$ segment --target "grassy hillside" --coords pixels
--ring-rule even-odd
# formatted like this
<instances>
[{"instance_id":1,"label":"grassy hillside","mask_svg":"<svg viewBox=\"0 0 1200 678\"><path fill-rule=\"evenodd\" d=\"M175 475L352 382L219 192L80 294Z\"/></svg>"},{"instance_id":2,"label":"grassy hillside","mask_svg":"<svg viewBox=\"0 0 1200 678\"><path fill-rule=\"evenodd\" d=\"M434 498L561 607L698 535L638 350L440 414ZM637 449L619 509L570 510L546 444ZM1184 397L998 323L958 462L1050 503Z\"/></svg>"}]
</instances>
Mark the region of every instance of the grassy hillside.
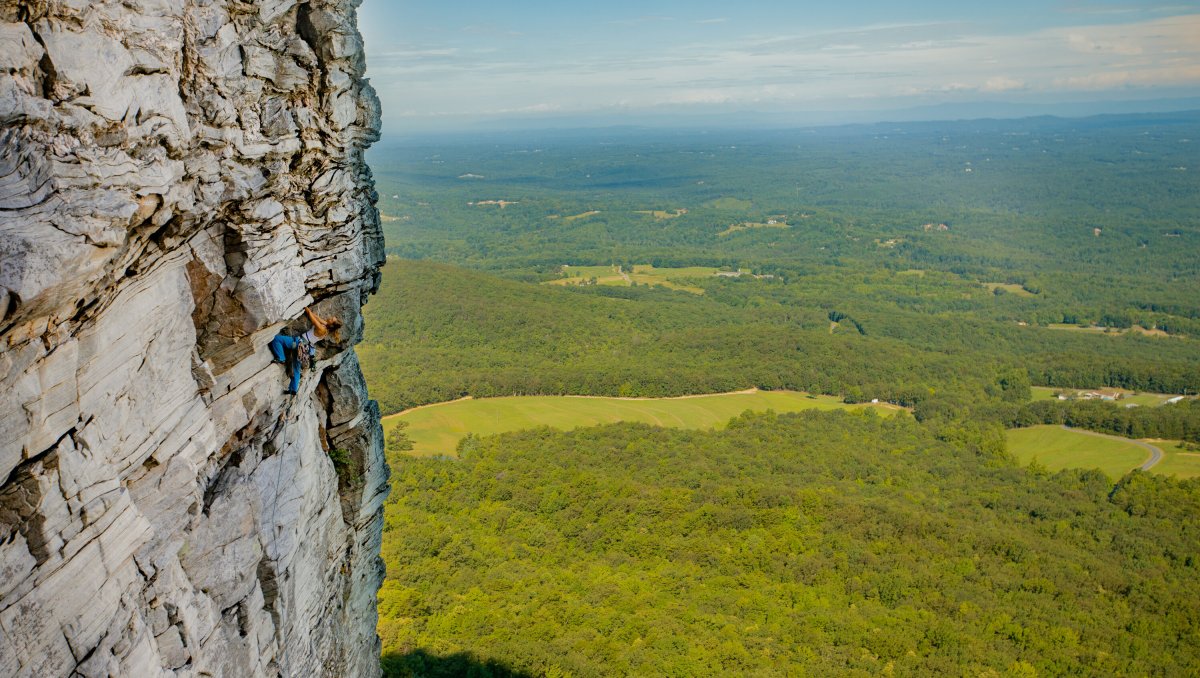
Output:
<instances>
[{"instance_id":1,"label":"grassy hillside","mask_svg":"<svg viewBox=\"0 0 1200 678\"><path fill-rule=\"evenodd\" d=\"M594 397L529 396L463 400L420 408L383 419L385 434L404 421L406 434L413 444L411 454L416 456L453 455L460 440L466 435L483 436L545 426L566 430L614 422L640 422L664 427L701 429L722 426L732 418L747 410L758 411L794 412L810 409L822 410L873 407L885 412L896 411L895 405L848 405L835 398L794 392L764 392L760 391L662 399L629 399Z\"/></svg>"},{"instance_id":2,"label":"grassy hillside","mask_svg":"<svg viewBox=\"0 0 1200 678\"><path fill-rule=\"evenodd\" d=\"M1021 463L1027 464L1034 461L1052 472L1068 468L1083 469L1098 469L1115 480L1146 462L1150 455L1146 450L1130 442L1093 435L1082 431L1065 429L1060 426L1042 425L1011 430L1007 434L1009 450Z\"/></svg>"},{"instance_id":3,"label":"grassy hillside","mask_svg":"<svg viewBox=\"0 0 1200 678\"><path fill-rule=\"evenodd\" d=\"M387 676L428 675L429 657L469 658L476 665L499 663L528 675L1192 675L1200 671L1200 579L1194 574L1200 546L1200 494L1195 485L1137 473L1117 486L1096 471L1036 475L938 440L911 418L811 411L794 415L740 417L725 430L704 432L625 424L563 432L541 429L472 441L458 462L396 458L383 555L389 567L379 607Z\"/></svg>"}]
</instances>

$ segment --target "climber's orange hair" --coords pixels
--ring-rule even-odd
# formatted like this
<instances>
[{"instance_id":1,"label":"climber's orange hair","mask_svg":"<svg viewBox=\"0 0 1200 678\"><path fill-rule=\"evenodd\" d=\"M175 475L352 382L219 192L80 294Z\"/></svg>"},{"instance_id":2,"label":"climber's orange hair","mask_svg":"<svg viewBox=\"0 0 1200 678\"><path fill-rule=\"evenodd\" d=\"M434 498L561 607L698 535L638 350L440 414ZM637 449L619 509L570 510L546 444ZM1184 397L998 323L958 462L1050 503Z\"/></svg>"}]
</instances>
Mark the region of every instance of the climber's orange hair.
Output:
<instances>
[{"instance_id":1,"label":"climber's orange hair","mask_svg":"<svg viewBox=\"0 0 1200 678\"><path fill-rule=\"evenodd\" d=\"M306 306L305 312L313 326L314 335L319 338L325 338L331 332L336 333L342 326L342 322L335 316L330 316L327 318L322 318Z\"/></svg>"}]
</instances>

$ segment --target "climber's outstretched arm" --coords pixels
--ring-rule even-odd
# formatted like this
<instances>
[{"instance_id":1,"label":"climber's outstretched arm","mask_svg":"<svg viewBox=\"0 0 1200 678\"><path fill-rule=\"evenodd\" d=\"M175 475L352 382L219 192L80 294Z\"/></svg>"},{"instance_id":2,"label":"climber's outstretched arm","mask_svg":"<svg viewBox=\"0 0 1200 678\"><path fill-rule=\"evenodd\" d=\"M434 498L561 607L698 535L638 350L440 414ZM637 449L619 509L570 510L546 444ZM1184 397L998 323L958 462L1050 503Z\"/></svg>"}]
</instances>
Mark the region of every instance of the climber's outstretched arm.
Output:
<instances>
[{"instance_id":1,"label":"climber's outstretched arm","mask_svg":"<svg viewBox=\"0 0 1200 678\"><path fill-rule=\"evenodd\" d=\"M326 325L326 321L323 319L309 308L306 306L304 310L308 318L314 327L315 334L318 336L323 336L327 333L328 329Z\"/></svg>"}]
</instances>

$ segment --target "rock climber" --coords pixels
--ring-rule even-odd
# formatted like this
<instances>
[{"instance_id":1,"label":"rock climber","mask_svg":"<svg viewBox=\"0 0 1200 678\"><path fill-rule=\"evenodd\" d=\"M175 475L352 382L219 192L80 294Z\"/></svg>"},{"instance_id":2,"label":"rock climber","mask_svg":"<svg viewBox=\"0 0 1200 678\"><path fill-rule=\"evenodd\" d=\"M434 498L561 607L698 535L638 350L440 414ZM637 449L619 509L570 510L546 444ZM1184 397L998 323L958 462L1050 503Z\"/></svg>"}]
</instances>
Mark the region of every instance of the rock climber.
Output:
<instances>
[{"instance_id":1,"label":"rock climber","mask_svg":"<svg viewBox=\"0 0 1200 678\"><path fill-rule=\"evenodd\" d=\"M285 394L295 395L298 390L303 364L310 364L315 358L315 345L332 333L336 334L343 325L335 315L324 319L307 307L304 310L313 327L297 338L281 332L272 339L269 345L274 361L283 365L290 375L290 382Z\"/></svg>"}]
</instances>

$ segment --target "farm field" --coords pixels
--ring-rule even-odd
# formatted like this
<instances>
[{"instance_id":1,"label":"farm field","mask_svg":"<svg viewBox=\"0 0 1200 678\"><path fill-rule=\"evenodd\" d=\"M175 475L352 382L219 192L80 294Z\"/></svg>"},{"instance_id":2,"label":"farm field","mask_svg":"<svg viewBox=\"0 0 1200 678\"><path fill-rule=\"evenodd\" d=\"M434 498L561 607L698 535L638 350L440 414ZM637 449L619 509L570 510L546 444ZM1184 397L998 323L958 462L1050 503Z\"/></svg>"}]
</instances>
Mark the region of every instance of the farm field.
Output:
<instances>
[{"instance_id":1,"label":"farm field","mask_svg":"<svg viewBox=\"0 0 1200 678\"><path fill-rule=\"evenodd\" d=\"M578 214L562 217L563 222L570 222L600 214L601 210L589 210Z\"/></svg>"},{"instance_id":2,"label":"farm field","mask_svg":"<svg viewBox=\"0 0 1200 678\"><path fill-rule=\"evenodd\" d=\"M1076 324L1060 323L1049 323L1046 328L1053 330L1084 332L1112 335L1119 335L1132 333L1156 337L1169 337L1173 335L1160 329L1152 328L1136 325L1128 328L1110 327L1098 325L1081 326Z\"/></svg>"},{"instance_id":3,"label":"farm field","mask_svg":"<svg viewBox=\"0 0 1200 678\"><path fill-rule=\"evenodd\" d=\"M601 285L628 286L634 283L641 285L657 285L703 295L704 289L686 283L687 279L703 278L713 276L719 269L712 267L695 266L672 268L657 268L651 265L634 265L631 271L624 271L620 266L567 266L563 268L564 278L549 281L545 284L562 285L580 284L593 278Z\"/></svg>"},{"instance_id":4,"label":"farm field","mask_svg":"<svg viewBox=\"0 0 1200 678\"><path fill-rule=\"evenodd\" d=\"M1062 389L1051 387L1031 386L1032 400L1036 401L1041 400L1052 400L1056 398L1055 394Z\"/></svg>"},{"instance_id":5,"label":"farm field","mask_svg":"<svg viewBox=\"0 0 1200 678\"><path fill-rule=\"evenodd\" d=\"M1162 449L1164 453L1164 459L1151 470L1157 473L1168 476L1173 476L1179 479L1186 479L1200 477L1200 452L1184 448L1180 441L1147 440Z\"/></svg>"},{"instance_id":6,"label":"farm field","mask_svg":"<svg viewBox=\"0 0 1200 678\"><path fill-rule=\"evenodd\" d=\"M1007 431L1009 451L1024 465L1035 460L1052 472L1068 468L1098 468L1111 478L1116 479L1147 462L1148 452L1131 441L1127 442L1111 438L1106 438L1054 425L1041 425ZM1153 471L1160 472L1157 464Z\"/></svg>"},{"instance_id":7,"label":"farm field","mask_svg":"<svg viewBox=\"0 0 1200 678\"><path fill-rule=\"evenodd\" d=\"M1170 394L1146 393L1124 393L1123 397L1118 402L1121 404L1135 404L1141 406L1160 406L1177 396Z\"/></svg>"},{"instance_id":8,"label":"farm field","mask_svg":"<svg viewBox=\"0 0 1200 678\"><path fill-rule=\"evenodd\" d=\"M617 266L564 266L562 270L565 278L551 282L557 284L568 284L576 281L576 279L589 279L595 276L598 280L613 278L620 280L620 276Z\"/></svg>"},{"instance_id":9,"label":"farm field","mask_svg":"<svg viewBox=\"0 0 1200 678\"><path fill-rule=\"evenodd\" d=\"M677 218L687 213L689 211L685 208L679 208L672 211L660 210L636 210L634 213L653 216L656 220L663 220Z\"/></svg>"},{"instance_id":10,"label":"farm field","mask_svg":"<svg viewBox=\"0 0 1200 678\"><path fill-rule=\"evenodd\" d=\"M1168 394L1144 392L1135 392L1122 389L1105 388L1097 390L1107 393L1118 393L1122 396L1115 402L1122 405L1136 405L1146 407L1154 407L1163 405L1177 396L1173 394ZM1055 399L1057 393L1078 394L1088 393L1089 389L1075 389L1052 387L1031 386L1033 401Z\"/></svg>"},{"instance_id":11,"label":"farm field","mask_svg":"<svg viewBox=\"0 0 1200 678\"><path fill-rule=\"evenodd\" d=\"M753 229L768 228L772 228L783 229L790 228L790 225L784 222L769 223L755 222L741 222L730 226L717 234L720 238L731 235L740 231Z\"/></svg>"},{"instance_id":12,"label":"farm field","mask_svg":"<svg viewBox=\"0 0 1200 678\"><path fill-rule=\"evenodd\" d=\"M409 454L416 456L454 455L458 442L469 433L482 436L544 426L568 430L574 428L619 422L639 422L675 428L702 429L721 426L746 410L763 411L770 409L781 413L813 409L824 410L874 408L887 412L901 411L894 405L848 405L832 396L817 396L791 391L748 391L743 392L674 398L648 399L560 396L523 396L461 400L418 408L383 418L385 435L401 420L408 422L407 434L414 446Z\"/></svg>"},{"instance_id":13,"label":"farm field","mask_svg":"<svg viewBox=\"0 0 1200 678\"><path fill-rule=\"evenodd\" d=\"M993 293L998 289L1005 291L1003 292L1014 294L1018 296L1028 298L1036 296L1031 293L1022 286L1018 284L1014 284L994 282L986 282L981 284Z\"/></svg>"}]
</instances>

